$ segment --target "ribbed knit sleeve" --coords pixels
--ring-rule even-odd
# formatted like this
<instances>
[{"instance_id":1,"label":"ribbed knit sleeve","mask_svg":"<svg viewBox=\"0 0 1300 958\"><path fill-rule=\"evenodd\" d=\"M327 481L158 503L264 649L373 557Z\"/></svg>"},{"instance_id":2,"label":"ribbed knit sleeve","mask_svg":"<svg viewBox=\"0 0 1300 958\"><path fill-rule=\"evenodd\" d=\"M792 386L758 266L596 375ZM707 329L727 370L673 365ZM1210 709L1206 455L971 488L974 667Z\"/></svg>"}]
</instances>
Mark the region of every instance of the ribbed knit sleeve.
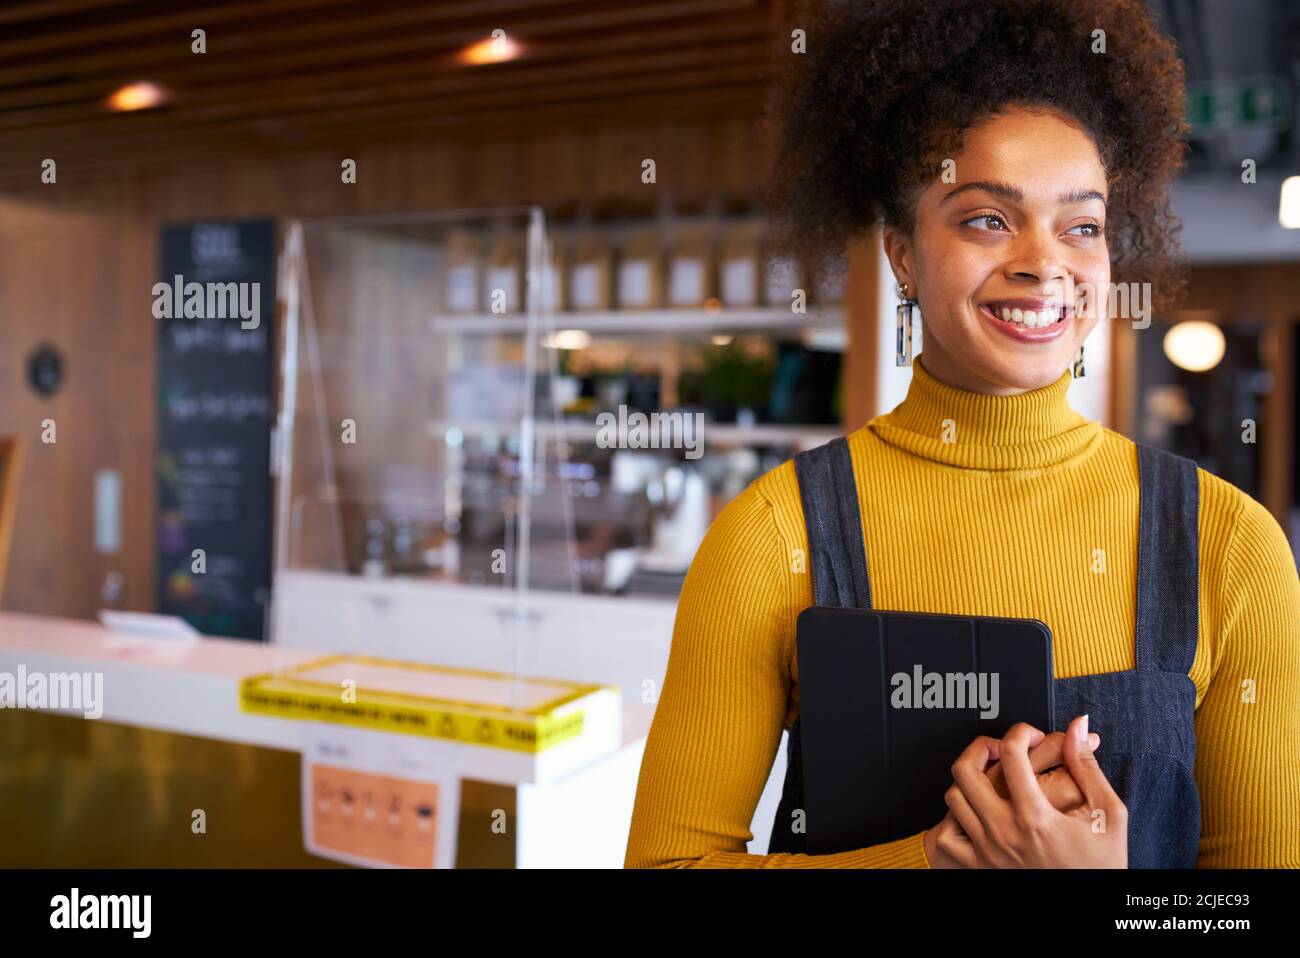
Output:
<instances>
[{"instance_id":1,"label":"ribbed knit sleeve","mask_svg":"<svg viewBox=\"0 0 1300 958\"><path fill-rule=\"evenodd\" d=\"M1286 536L1272 515L1257 501L1211 476L1202 486L1230 490L1237 509L1224 543L1203 542L1203 554L1212 557L1216 548L1223 548L1223 572L1217 586L1218 627L1215 631L1213 677L1195 719L1197 741L1196 778L1201 799L1202 831L1197 867L1300 867L1300 580ZM1219 496L1211 495L1201 511L1213 536L1213 519L1206 511Z\"/></svg>"},{"instance_id":2,"label":"ribbed knit sleeve","mask_svg":"<svg viewBox=\"0 0 1300 958\"><path fill-rule=\"evenodd\" d=\"M927 867L921 834L882 845L826 856L795 854L752 855L745 852L755 808L771 771L789 704L795 615L811 601L811 585L790 554L795 547L778 530L771 505L755 485L727 505L715 520L691 564L680 597L665 680L644 752L625 862L626 867L795 868Z\"/></svg>"}]
</instances>

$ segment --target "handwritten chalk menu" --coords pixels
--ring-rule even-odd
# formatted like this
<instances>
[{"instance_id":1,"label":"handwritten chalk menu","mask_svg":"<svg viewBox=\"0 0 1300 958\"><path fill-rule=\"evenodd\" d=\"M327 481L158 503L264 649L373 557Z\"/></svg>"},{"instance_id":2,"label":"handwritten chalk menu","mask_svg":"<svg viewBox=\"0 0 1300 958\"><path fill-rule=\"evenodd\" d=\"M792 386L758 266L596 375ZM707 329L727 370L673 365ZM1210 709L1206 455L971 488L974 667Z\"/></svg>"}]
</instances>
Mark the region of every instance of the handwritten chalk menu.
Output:
<instances>
[{"instance_id":1,"label":"handwritten chalk menu","mask_svg":"<svg viewBox=\"0 0 1300 958\"><path fill-rule=\"evenodd\" d=\"M269 462L273 415L275 284L275 230L273 221L229 221L167 226L162 231L161 274L152 291L152 313L159 324L156 561L159 612L181 616L205 634L264 640L266 604L269 600L271 561L271 488Z\"/></svg>"}]
</instances>

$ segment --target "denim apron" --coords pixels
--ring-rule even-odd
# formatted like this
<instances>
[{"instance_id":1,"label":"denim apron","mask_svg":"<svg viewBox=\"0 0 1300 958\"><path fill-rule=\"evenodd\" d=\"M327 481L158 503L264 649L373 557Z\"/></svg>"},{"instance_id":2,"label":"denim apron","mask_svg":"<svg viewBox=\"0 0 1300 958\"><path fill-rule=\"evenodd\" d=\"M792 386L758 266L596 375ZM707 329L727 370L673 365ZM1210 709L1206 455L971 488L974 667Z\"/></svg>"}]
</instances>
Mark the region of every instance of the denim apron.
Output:
<instances>
[{"instance_id":1,"label":"denim apron","mask_svg":"<svg viewBox=\"0 0 1300 958\"><path fill-rule=\"evenodd\" d=\"M1190 868L1196 865L1200 833L1199 797L1193 774L1195 751L1194 716L1196 688L1189 674L1197 646L1199 589L1197 468L1194 461L1139 442L1136 446L1140 479L1136 604L1135 669L1054 680L1055 731L1063 731L1075 716L1088 713L1090 730L1102 736L1097 762L1128 811L1128 860L1130 868ZM815 606L870 609L872 604L858 500L847 441L839 438L794 457L808 537ZM768 852L805 852L804 834L792 831L792 812L803 807L800 719L789 729L787 770Z\"/></svg>"}]
</instances>

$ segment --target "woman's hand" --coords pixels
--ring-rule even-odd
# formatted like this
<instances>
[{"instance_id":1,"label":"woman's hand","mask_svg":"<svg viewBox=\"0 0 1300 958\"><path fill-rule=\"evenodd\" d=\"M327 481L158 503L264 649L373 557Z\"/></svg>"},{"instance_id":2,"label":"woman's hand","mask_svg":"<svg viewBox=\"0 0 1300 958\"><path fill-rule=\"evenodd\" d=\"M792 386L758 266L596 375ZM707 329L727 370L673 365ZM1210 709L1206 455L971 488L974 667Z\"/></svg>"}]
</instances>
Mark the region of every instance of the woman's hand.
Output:
<instances>
[{"instance_id":1,"label":"woman's hand","mask_svg":"<svg viewBox=\"0 0 1300 958\"><path fill-rule=\"evenodd\" d=\"M944 796L955 820L970 841L975 867L1017 868L1032 867L1127 867L1127 809L1103 774L1087 741L1087 715L1075 719L1067 729L1064 750L1065 765L1085 798L1084 804L1063 813L1052 806L1039 786L1028 753L1031 741L1041 741L1042 733L1023 722L1013 727L994 749L987 737L974 741L953 764L954 784ZM985 771L994 759L1001 765L1011 800L1000 797Z\"/></svg>"},{"instance_id":2,"label":"woman's hand","mask_svg":"<svg viewBox=\"0 0 1300 958\"><path fill-rule=\"evenodd\" d=\"M1048 801L1059 811L1069 811L1084 803L1084 798L1068 769L1061 764L1065 739L1065 733L1055 732L1047 735L1031 727L1029 762L1038 776L1037 781ZM979 867L969 838L961 828L950 810L943 820L924 835L925 851L931 868ZM998 794L1005 799L1010 799L1001 764L996 762L988 770L988 776ZM983 742L993 755L998 755L999 739L980 737L976 742ZM1088 733L1089 748L1094 752L1101 742L1097 733Z\"/></svg>"},{"instance_id":3,"label":"woman's hand","mask_svg":"<svg viewBox=\"0 0 1300 958\"><path fill-rule=\"evenodd\" d=\"M1056 732L1045 735L1033 727L1029 753L1030 762L1037 775L1038 784L1053 807L1060 811L1069 811L1084 803L1085 799L1068 768L1063 765L1066 736L1064 732ZM1002 765L999 761L990 767L987 774L995 789L1002 798L1010 800L1011 796L1006 783ZM1094 732L1088 732L1089 748L1095 753L1100 744L1100 737Z\"/></svg>"}]
</instances>

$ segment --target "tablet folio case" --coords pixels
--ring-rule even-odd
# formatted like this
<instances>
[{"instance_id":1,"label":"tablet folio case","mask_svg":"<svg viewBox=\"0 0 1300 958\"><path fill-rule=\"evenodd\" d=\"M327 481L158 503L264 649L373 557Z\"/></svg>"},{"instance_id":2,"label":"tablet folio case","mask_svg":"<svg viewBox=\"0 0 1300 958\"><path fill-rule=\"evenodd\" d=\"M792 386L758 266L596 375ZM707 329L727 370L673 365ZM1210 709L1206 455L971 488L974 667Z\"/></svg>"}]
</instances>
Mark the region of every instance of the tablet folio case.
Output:
<instances>
[{"instance_id":1,"label":"tablet folio case","mask_svg":"<svg viewBox=\"0 0 1300 958\"><path fill-rule=\"evenodd\" d=\"M1000 737L1021 720L1047 732L1053 728L1052 634L1039 620L814 607L800 613L796 637L800 691L800 726L808 854L830 854L900 839L937 825L948 811L943 795L952 783L951 764L978 735Z\"/></svg>"}]
</instances>

